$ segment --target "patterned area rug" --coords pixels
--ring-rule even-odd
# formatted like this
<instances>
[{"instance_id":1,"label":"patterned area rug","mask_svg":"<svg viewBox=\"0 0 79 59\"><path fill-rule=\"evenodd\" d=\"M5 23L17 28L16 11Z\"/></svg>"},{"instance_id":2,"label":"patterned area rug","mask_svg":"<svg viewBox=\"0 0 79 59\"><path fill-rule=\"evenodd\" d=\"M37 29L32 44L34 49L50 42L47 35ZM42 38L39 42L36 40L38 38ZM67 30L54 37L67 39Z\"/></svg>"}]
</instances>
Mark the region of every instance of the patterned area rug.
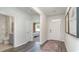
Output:
<instances>
[{"instance_id":1,"label":"patterned area rug","mask_svg":"<svg viewBox=\"0 0 79 59\"><path fill-rule=\"evenodd\" d=\"M44 52L66 52L66 48L64 42L53 40L49 40L41 47L41 51Z\"/></svg>"}]
</instances>

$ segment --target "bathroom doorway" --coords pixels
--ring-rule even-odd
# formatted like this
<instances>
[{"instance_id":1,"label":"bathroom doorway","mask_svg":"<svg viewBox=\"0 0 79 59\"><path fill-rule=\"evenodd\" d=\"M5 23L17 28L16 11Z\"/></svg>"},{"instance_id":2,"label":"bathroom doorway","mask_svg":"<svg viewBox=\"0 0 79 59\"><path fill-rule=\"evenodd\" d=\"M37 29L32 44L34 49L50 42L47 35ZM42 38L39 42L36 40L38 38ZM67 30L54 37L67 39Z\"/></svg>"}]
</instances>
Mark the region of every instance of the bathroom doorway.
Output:
<instances>
[{"instance_id":1,"label":"bathroom doorway","mask_svg":"<svg viewBox=\"0 0 79 59\"><path fill-rule=\"evenodd\" d=\"M6 15L0 14L0 51L3 51L13 47L14 37L14 20L12 16L8 16Z\"/></svg>"}]
</instances>

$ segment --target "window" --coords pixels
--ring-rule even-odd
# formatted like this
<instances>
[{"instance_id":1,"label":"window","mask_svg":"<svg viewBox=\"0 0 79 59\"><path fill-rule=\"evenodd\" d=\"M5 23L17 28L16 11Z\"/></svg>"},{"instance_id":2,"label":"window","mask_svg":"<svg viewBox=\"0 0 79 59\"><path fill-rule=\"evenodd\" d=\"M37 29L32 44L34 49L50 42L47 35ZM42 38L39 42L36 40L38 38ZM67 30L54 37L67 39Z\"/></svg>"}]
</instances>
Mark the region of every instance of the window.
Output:
<instances>
[{"instance_id":1,"label":"window","mask_svg":"<svg viewBox=\"0 0 79 59\"><path fill-rule=\"evenodd\" d=\"M38 23L36 23L35 26L36 31L40 31L40 24Z\"/></svg>"}]
</instances>

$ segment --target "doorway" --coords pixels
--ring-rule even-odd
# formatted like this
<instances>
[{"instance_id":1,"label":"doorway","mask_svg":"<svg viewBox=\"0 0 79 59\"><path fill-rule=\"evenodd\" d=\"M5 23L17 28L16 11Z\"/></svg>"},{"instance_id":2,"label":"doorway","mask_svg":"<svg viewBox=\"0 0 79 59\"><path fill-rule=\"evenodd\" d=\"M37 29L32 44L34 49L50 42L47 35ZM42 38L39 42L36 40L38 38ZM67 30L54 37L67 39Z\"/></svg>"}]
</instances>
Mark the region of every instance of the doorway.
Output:
<instances>
[{"instance_id":1,"label":"doorway","mask_svg":"<svg viewBox=\"0 0 79 59\"><path fill-rule=\"evenodd\" d=\"M33 23L33 35L34 41L40 41L39 36L40 38L40 23Z\"/></svg>"},{"instance_id":2,"label":"doorway","mask_svg":"<svg viewBox=\"0 0 79 59\"><path fill-rule=\"evenodd\" d=\"M0 51L4 51L5 50L13 47L13 44L14 40L13 42L14 38L14 21L12 16L8 16L6 15L0 14Z\"/></svg>"},{"instance_id":3,"label":"doorway","mask_svg":"<svg viewBox=\"0 0 79 59\"><path fill-rule=\"evenodd\" d=\"M33 32L33 39L32 43L33 41L32 48L28 50L30 51L28 52L38 52L39 51L40 53L40 21L38 17L37 18L35 21L36 16L33 21L32 28L33 28L32 32L33 30L32 34Z\"/></svg>"},{"instance_id":4,"label":"doorway","mask_svg":"<svg viewBox=\"0 0 79 59\"><path fill-rule=\"evenodd\" d=\"M48 37L49 35L48 39L51 40L49 39L57 40L61 40L61 19L54 19L56 20L51 20L49 24L49 27L48 32L49 30Z\"/></svg>"}]
</instances>

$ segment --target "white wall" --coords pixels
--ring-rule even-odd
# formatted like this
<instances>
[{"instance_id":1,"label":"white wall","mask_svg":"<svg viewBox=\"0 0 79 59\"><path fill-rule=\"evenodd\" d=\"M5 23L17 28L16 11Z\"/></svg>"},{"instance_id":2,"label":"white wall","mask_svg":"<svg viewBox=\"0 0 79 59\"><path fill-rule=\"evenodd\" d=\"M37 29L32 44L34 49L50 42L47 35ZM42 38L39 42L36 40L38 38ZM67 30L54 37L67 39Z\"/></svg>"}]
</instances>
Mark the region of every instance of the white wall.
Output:
<instances>
[{"instance_id":1,"label":"white wall","mask_svg":"<svg viewBox=\"0 0 79 59\"><path fill-rule=\"evenodd\" d=\"M48 25L47 20L45 15L40 15L40 44L43 44L47 39L47 37L48 33L47 35L48 29Z\"/></svg>"},{"instance_id":2,"label":"white wall","mask_svg":"<svg viewBox=\"0 0 79 59\"><path fill-rule=\"evenodd\" d=\"M79 38L74 37L68 34L66 34L65 43L66 47L68 52L79 52Z\"/></svg>"},{"instance_id":3,"label":"white wall","mask_svg":"<svg viewBox=\"0 0 79 59\"><path fill-rule=\"evenodd\" d=\"M68 52L79 52L79 38L74 37L66 33L65 34L65 44ZM68 8L66 12L67 14L67 12L69 8Z\"/></svg>"},{"instance_id":4,"label":"white wall","mask_svg":"<svg viewBox=\"0 0 79 59\"><path fill-rule=\"evenodd\" d=\"M65 28L64 27L64 16L62 15L57 15L55 16L48 16L48 40L55 40L64 41ZM51 27L51 31L50 33L50 29ZM53 20L54 20L54 21L53 22ZM55 27L55 28L54 29L54 27Z\"/></svg>"},{"instance_id":5,"label":"white wall","mask_svg":"<svg viewBox=\"0 0 79 59\"><path fill-rule=\"evenodd\" d=\"M14 18L14 23L15 21L14 28L15 28L14 31L14 47L16 47L26 43L31 40L31 35L32 31L31 27L32 29L31 24L32 26L31 21L32 17L28 14L27 13L20 10L16 8L6 7L7 8L3 7L5 8L0 7L0 13L3 14L11 16L15 17Z\"/></svg>"}]
</instances>

